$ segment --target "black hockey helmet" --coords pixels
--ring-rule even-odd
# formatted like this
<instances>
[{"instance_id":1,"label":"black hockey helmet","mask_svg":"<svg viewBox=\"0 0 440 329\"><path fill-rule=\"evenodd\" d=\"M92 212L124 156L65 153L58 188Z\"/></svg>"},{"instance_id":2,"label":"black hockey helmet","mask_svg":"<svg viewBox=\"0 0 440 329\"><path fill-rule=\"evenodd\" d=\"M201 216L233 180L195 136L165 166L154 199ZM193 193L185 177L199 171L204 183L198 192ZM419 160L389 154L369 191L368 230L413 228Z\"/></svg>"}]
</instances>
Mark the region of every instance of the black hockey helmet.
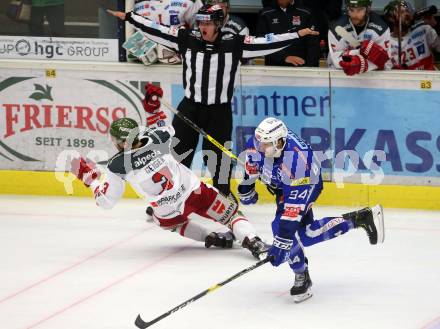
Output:
<instances>
[{"instance_id":1,"label":"black hockey helmet","mask_svg":"<svg viewBox=\"0 0 440 329\"><path fill-rule=\"evenodd\" d=\"M205 3L206 4L210 5L214 5L218 4L223 3L227 4L228 8L230 7L230 1L228 0L206 0Z\"/></svg>"},{"instance_id":2,"label":"black hockey helmet","mask_svg":"<svg viewBox=\"0 0 440 329\"><path fill-rule=\"evenodd\" d=\"M197 14L196 15L196 20L198 23L201 22L205 22L212 21L218 27L216 28L221 28L223 25L225 17L224 14L223 9L218 4L212 5L207 4L200 8Z\"/></svg>"},{"instance_id":3,"label":"black hockey helmet","mask_svg":"<svg viewBox=\"0 0 440 329\"><path fill-rule=\"evenodd\" d=\"M384 9L384 15L385 19L389 24L393 25L397 25L399 21L399 17L403 18L402 22L407 29L411 24L414 19L415 12L414 8L409 1L403 0L393 0L386 5ZM400 7L400 12L399 10Z\"/></svg>"},{"instance_id":4,"label":"black hockey helmet","mask_svg":"<svg viewBox=\"0 0 440 329\"><path fill-rule=\"evenodd\" d=\"M368 8L371 7L372 3L372 0L345 0L346 9L347 8L355 8L364 7Z\"/></svg>"}]
</instances>

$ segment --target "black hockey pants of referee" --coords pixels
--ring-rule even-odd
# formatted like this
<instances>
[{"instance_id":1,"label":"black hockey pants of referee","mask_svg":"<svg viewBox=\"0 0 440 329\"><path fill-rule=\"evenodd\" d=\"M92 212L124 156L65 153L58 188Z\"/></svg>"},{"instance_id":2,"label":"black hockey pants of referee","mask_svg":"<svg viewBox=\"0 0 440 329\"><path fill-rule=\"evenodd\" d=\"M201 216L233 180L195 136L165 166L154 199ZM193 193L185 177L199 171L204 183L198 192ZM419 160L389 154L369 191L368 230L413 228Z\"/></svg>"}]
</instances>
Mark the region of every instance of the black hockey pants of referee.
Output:
<instances>
[{"instance_id":1,"label":"black hockey pants of referee","mask_svg":"<svg viewBox=\"0 0 440 329\"><path fill-rule=\"evenodd\" d=\"M185 97L176 109L224 146L226 142L231 141L232 125L232 113L231 104L222 104L204 105L195 102ZM208 151L208 156L204 155L204 160L207 165L213 179L213 185L221 192L228 196L230 192L230 181L232 166L231 159L219 149L213 145L208 140L203 139L202 149ZM175 137L180 142L173 147L177 158L181 159L182 154L192 150L184 159L179 161L190 169L199 138L199 133L192 128L177 116L174 116L172 124L175 130ZM215 161L210 155L213 151L216 156Z\"/></svg>"}]
</instances>

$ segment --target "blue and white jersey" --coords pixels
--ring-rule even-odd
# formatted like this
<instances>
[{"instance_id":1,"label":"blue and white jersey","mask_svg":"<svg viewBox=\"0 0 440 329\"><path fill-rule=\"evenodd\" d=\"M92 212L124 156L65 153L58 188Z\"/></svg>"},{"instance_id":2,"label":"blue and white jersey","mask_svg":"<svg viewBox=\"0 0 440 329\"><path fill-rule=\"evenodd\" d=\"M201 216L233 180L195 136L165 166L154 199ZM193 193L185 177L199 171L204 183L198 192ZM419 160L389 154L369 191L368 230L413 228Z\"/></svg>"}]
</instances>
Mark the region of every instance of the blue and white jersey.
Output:
<instances>
[{"instance_id":1,"label":"blue and white jersey","mask_svg":"<svg viewBox=\"0 0 440 329\"><path fill-rule=\"evenodd\" d=\"M277 229L276 232L279 236L290 239L297 229L302 218L308 211L321 192L322 188L322 182L320 162L315 159L313 149L302 139L289 129L284 149L279 158L266 158L264 154L256 150L253 137L248 140L246 153L245 178L241 185L247 185L252 189L258 178L272 190L275 190L277 206L277 211L275 219Z\"/></svg>"}]
</instances>

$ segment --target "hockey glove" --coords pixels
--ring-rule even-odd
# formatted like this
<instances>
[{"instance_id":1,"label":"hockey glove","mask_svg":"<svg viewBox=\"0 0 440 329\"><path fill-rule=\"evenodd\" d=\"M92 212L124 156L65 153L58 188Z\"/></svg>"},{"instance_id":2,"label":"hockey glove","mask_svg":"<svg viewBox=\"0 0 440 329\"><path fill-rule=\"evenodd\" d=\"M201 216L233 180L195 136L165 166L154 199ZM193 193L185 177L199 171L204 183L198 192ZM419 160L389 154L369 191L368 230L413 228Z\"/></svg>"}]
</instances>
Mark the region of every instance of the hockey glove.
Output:
<instances>
[{"instance_id":1,"label":"hockey glove","mask_svg":"<svg viewBox=\"0 0 440 329\"><path fill-rule=\"evenodd\" d=\"M343 61L338 62L342 68L347 75L351 76L357 74L366 72L368 69L368 63L366 59L362 56L358 55L344 55L343 57Z\"/></svg>"},{"instance_id":2,"label":"hockey glove","mask_svg":"<svg viewBox=\"0 0 440 329\"><path fill-rule=\"evenodd\" d=\"M148 83L145 87L145 97L142 102L145 111L152 114L156 112L160 107L161 104L159 99L163 97L163 91L161 87L155 86L150 83Z\"/></svg>"},{"instance_id":3,"label":"hockey glove","mask_svg":"<svg viewBox=\"0 0 440 329\"><path fill-rule=\"evenodd\" d=\"M101 174L97 168L95 163L91 161L88 161L82 158L74 158L71 162L71 167L70 171L80 180L83 182L86 187L90 187L91 183L95 180L99 178Z\"/></svg>"},{"instance_id":4,"label":"hockey glove","mask_svg":"<svg viewBox=\"0 0 440 329\"><path fill-rule=\"evenodd\" d=\"M371 40L366 40L361 43L360 54L373 63L380 69L382 70L384 68L385 64L389 59L389 57L387 51L377 44Z\"/></svg>"},{"instance_id":5,"label":"hockey glove","mask_svg":"<svg viewBox=\"0 0 440 329\"><path fill-rule=\"evenodd\" d=\"M247 205L256 204L258 200L258 194L255 190L255 184L249 185L240 184L238 187L238 193L237 193L241 203L244 205Z\"/></svg>"},{"instance_id":6,"label":"hockey glove","mask_svg":"<svg viewBox=\"0 0 440 329\"><path fill-rule=\"evenodd\" d=\"M270 248L268 252L268 257L270 261L273 266L278 266L285 262L288 258L293 244L293 240L282 238L278 236L275 236L274 239L273 244Z\"/></svg>"}]
</instances>

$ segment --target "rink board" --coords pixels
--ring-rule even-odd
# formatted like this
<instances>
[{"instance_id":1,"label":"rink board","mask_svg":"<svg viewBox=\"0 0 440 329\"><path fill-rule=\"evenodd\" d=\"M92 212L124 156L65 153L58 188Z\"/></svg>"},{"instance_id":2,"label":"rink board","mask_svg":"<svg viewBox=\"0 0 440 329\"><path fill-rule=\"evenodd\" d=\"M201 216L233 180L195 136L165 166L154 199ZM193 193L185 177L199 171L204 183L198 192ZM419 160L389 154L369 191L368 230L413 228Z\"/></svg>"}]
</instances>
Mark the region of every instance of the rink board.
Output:
<instances>
[{"instance_id":1,"label":"rink board","mask_svg":"<svg viewBox=\"0 0 440 329\"><path fill-rule=\"evenodd\" d=\"M240 154L256 126L264 117L273 116L284 121L293 130L310 143L321 156L324 178L339 185L352 186L348 198L340 193L326 193L320 199L326 204L367 204L377 196L395 206L438 209L440 178L440 135L438 127L438 100L440 96L439 74L428 72L374 72L350 79L338 71L315 69L287 70L283 68L243 67L238 73L232 106L234 118L233 137L235 154ZM54 181L36 191L33 183L28 183L14 189L8 183L44 175L68 170L71 157L81 155L103 164L116 151L108 137L108 129L111 121L122 116L132 117L140 123L146 122L141 103L146 82L159 83L164 90L164 97L176 107L183 96L180 67L159 65L147 67L134 64L15 61L0 61L0 168L1 174L0 193L18 193L66 195L63 184L50 178L45 181ZM193 169L198 172L204 171L200 145L195 156ZM400 200L392 200L396 194ZM408 192L404 192L406 186L410 187ZM169 121L173 116L168 112Z\"/></svg>"},{"instance_id":2,"label":"rink board","mask_svg":"<svg viewBox=\"0 0 440 329\"><path fill-rule=\"evenodd\" d=\"M340 187L335 183L329 182L325 182L324 190L316 204L323 205L360 206L374 205L379 203L386 207L397 208L408 208L440 210L440 191L439 187L425 186L381 185L367 185L351 183L347 183ZM0 194L49 195L65 196L67 195L92 197L92 191L84 186L81 182L77 181L63 173L58 173L58 177L52 172L10 171L0 171L0 179L1 185ZM259 194L259 203L273 203L274 199L262 184L257 184L256 187ZM137 198L138 196L131 187L127 184L124 197L129 198ZM236 192L237 180L232 180L232 191ZM61 177L65 177L65 183L60 182L63 178Z\"/></svg>"}]
</instances>

